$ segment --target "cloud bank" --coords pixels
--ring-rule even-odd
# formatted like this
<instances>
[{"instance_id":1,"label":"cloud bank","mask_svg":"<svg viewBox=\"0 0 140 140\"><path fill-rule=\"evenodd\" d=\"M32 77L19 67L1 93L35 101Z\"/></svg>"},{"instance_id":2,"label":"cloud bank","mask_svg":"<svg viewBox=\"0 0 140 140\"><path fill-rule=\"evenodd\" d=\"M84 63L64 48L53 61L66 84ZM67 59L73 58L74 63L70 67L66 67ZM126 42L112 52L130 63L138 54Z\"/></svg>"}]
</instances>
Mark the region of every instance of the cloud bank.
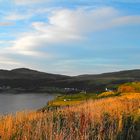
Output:
<instances>
[{"instance_id":1,"label":"cloud bank","mask_svg":"<svg viewBox=\"0 0 140 140\"><path fill-rule=\"evenodd\" d=\"M86 36L91 33L104 30L110 28L114 28L120 26L135 24L140 24L140 16L123 16L115 9L111 7L103 7L105 8L89 9L80 8L76 9L61 9L52 11L49 15L48 20L47 22L34 22L31 24L32 28L32 32L22 34L14 41L14 45L8 49L12 51L25 55L42 55L42 53L37 50L43 47L49 47L50 44L74 42L76 41L80 41L87 38L86 37Z\"/></svg>"}]
</instances>

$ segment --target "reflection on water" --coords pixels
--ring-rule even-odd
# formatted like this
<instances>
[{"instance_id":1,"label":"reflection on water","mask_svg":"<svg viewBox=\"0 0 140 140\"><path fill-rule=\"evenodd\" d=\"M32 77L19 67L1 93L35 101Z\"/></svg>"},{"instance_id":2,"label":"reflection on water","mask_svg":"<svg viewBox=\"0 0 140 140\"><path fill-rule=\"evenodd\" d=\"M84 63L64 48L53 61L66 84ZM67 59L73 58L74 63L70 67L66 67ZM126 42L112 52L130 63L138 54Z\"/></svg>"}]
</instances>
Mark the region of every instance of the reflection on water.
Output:
<instances>
[{"instance_id":1,"label":"reflection on water","mask_svg":"<svg viewBox=\"0 0 140 140\"><path fill-rule=\"evenodd\" d=\"M36 94L38 93L33 94L35 93L26 94L22 93L18 94L13 94L5 93L7 94L2 93L4 94L0 94L0 114L14 113L14 112L26 110L31 110L40 108L47 104L48 101L53 99L56 95L40 93Z\"/></svg>"}]
</instances>

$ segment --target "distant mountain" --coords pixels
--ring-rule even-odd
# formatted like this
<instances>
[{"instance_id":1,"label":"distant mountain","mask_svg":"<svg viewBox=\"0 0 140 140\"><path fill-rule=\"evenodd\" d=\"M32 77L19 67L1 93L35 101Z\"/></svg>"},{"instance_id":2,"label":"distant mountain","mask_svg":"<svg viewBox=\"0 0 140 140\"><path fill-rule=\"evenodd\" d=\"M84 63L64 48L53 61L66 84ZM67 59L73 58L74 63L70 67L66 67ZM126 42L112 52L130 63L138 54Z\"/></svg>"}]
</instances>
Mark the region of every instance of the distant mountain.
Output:
<instances>
[{"instance_id":1,"label":"distant mountain","mask_svg":"<svg viewBox=\"0 0 140 140\"><path fill-rule=\"evenodd\" d=\"M129 79L140 78L140 70L138 69L136 70L130 70L115 72L106 73L94 75L81 75L76 77L82 79L86 79L101 78L115 78L113 79L125 78Z\"/></svg>"},{"instance_id":2,"label":"distant mountain","mask_svg":"<svg viewBox=\"0 0 140 140\"><path fill-rule=\"evenodd\" d=\"M131 70L115 72L99 74L94 75L96 74L73 76L68 76L56 74L52 74L29 69L25 68L18 68L20 69L6 70L0 70L0 91L15 91L20 92L18 91L29 92L64 92L65 88L74 89L79 91L82 90L86 90L89 92L94 92L103 91L107 87L111 89L115 89L118 85L126 82L139 81L140 81L140 70Z\"/></svg>"},{"instance_id":3,"label":"distant mountain","mask_svg":"<svg viewBox=\"0 0 140 140\"><path fill-rule=\"evenodd\" d=\"M11 70L11 72L19 73L24 74L42 74L44 72L38 72L40 71L33 70L26 68L19 68Z\"/></svg>"},{"instance_id":4,"label":"distant mountain","mask_svg":"<svg viewBox=\"0 0 140 140\"><path fill-rule=\"evenodd\" d=\"M0 79L42 79L55 80L64 79L70 76L59 75L55 74L52 74L41 72L38 71L25 68L18 68L20 69L15 69L11 70L7 71L9 70L0 70Z\"/></svg>"}]
</instances>

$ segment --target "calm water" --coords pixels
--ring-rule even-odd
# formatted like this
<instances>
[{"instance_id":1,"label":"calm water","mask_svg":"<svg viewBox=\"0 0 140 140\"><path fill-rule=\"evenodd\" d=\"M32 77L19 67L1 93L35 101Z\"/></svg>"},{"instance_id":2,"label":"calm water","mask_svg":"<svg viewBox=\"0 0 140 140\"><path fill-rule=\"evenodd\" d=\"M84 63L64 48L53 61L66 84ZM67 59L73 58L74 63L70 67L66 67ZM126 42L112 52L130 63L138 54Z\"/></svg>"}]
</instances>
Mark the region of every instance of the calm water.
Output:
<instances>
[{"instance_id":1,"label":"calm water","mask_svg":"<svg viewBox=\"0 0 140 140\"><path fill-rule=\"evenodd\" d=\"M21 93L19 94L11 94L5 93L7 94L0 94L0 114L4 114L13 113L18 112L16 111L31 110L38 109L46 105L48 101L52 100L56 95L40 93L36 94L38 93L32 94L34 93L28 94Z\"/></svg>"}]
</instances>

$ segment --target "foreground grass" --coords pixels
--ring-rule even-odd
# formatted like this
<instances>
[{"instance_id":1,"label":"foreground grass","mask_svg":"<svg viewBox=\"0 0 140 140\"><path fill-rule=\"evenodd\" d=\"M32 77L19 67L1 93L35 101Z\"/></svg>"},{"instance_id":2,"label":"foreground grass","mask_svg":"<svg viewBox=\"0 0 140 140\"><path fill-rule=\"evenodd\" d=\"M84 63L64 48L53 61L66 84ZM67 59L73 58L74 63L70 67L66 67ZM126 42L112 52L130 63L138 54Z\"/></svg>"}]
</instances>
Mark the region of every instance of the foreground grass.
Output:
<instances>
[{"instance_id":1,"label":"foreground grass","mask_svg":"<svg viewBox=\"0 0 140 140\"><path fill-rule=\"evenodd\" d=\"M95 100L88 100L81 104L73 106L63 108L55 111L39 112L33 112L23 113L25 112L18 113L14 116L10 115L6 116L1 116L0 121L0 136L2 140L140 140L139 134L140 128L140 109L139 111L140 103L140 93L131 93L127 94L123 93L122 95L118 96L106 98Z\"/></svg>"}]
</instances>

